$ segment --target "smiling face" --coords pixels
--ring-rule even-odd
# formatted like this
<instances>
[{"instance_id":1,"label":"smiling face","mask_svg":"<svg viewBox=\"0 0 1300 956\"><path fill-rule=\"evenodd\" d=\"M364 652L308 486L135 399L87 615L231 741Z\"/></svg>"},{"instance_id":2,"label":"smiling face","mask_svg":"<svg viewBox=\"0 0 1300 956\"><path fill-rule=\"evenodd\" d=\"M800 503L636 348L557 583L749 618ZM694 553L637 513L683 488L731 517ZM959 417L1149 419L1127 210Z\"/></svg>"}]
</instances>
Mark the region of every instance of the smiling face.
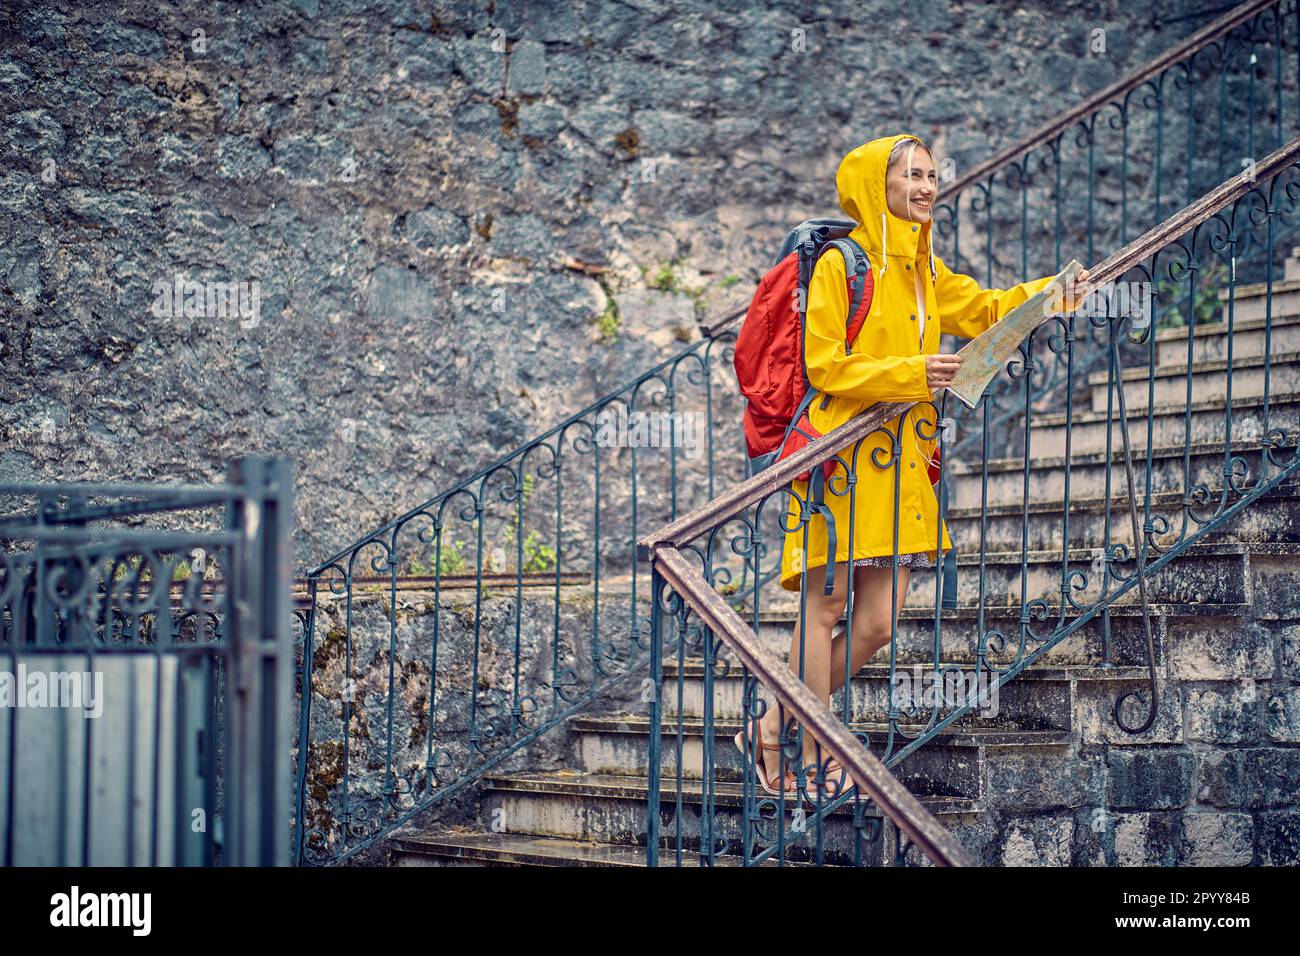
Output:
<instances>
[{"instance_id":1,"label":"smiling face","mask_svg":"<svg viewBox=\"0 0 1300 956\"><path fill-rule=\"evenodd\" d=\"M889 211L900 219L923 223L930 218L932 206L937 192L937 174L929 152L913 140L903 142L901 153L886 170L886 200Z\"/></svg>"}]
</instances>

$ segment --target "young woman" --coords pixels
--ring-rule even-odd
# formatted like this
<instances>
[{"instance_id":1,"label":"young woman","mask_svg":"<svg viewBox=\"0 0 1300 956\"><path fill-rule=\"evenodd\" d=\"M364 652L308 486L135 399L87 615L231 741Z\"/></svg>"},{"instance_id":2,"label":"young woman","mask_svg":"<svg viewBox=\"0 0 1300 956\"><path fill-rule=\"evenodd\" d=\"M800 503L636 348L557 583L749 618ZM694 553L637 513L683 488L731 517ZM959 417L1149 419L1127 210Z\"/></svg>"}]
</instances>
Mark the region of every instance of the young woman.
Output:
<instances>
[{"instance_id":1,"label":"young woman","mask_svg":"<svg viewBox=\"0 0 1300 956\"><path fill-rule=\"evenodd\" d=\"M840 164L836 179L840 205L859 224L850 235L868 253L875 287L869 311L850 355L845 349L848 303L843 256L833 251L820 257L809 285L805 333L805 357L810 383L822 395L809 406L812 426L824 435L878 402L918 402L901 423L897 417L860 443L840 450L838 456L856 468L857 484L851 516L850 495L824 494L835 520L836 546L833 592L825 596L827 553L826 522L816 517L804 528L798 521L808 482L795 480L783 551L781 583L786 590L804 590L805 606L796 620L789 657L791 669L825 702L845 681L845 641L850 641L848 677L855 673L887 642L904 602L911 569L933 567L940 538L945 551L952 547L926 470L936 446L932 393L951 384L962 358L938 352L941 332L974 338L1051 282L1053 275L1025 282L1006 290L984 290L972 277L952 272L931 248L931 211L937 192L937 176L930 149L917 135L901 134L873 140L851 152ZM780 733L784 715L771 705L752 726L756 741L737 736L736 743L749 755L758 743L758 779L771 794L796 790L790 762L780 781ZM823 753L824 774L818 771L816 740L805 732L802 756L812 800L820 787L829 798L845 785L844 771ZM893 594L894 512L896 469L898 484L898 591ZM831 637L834 626L844 615L852 576L853 606L848 632ZM1066 293L1068 302L1076 302L1086 270ZM902 446L897 462L890 461L895 440ZM844 469L837 465L835 485L843 487ZM804 548L808 570L803 583Z\"/></svg>"}]
</instances>

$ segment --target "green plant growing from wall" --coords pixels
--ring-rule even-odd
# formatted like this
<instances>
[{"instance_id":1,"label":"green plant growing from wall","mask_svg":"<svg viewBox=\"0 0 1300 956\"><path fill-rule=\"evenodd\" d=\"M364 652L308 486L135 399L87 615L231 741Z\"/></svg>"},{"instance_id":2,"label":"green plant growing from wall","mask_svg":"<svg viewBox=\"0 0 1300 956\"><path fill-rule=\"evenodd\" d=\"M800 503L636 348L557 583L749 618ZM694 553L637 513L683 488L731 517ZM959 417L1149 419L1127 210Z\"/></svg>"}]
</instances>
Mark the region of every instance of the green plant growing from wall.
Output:
<instances>
[{"instance_id":1,"label":"green plant growing from wall","mask_svg":"<svg viewBox=\"0 0 1300 956\"><path fill-rule=\"evenodd\" d=\"M704 320L707 316L707 294L711 284L708 280L703 285L688 286L679 271L681 264L681 257L675 257L670 262L662 264L653 272L642 265L641 271L649 288L668 293L685 295L692 303L697 320ZM724 290L732 287L741 281L741 277L734 274L728 274L715 281L717 286Z\"/></svg>"},{"instance_id":2,"label":"green plant growing from wall","mask_svg":"<svg viewBox=\"0 0 1300 956\"><path fill-rule=\"evenodd\" d=\"M613 288L605 275L597 275L596 280L605 294L606 302L604 309L590 320L596 327L600 335L600 339L603 344L612 345L617 341L619 330L621 326L621 318Z\"/></svg>"},{"instance_id":3,"label":"green plant growing from wall","mask_svg":"<svg viewBox=\"0 0 1300 956\"><path fill-rule=\"evenodd\" d=\"M438 569L437 573L442 576L458 574L464 572L469 563L464 551L467 545L464 539L444 539L439 553L435 544L433 551L437 556L435 564ZM435 573L434 566L424 564L418 556L412 558L407 564L407 574L414 576L430 576Z\"/></svg>"},{"instance_id":4,"label":"green plant growing from wall","mask_svg":"<svg viewBox=\"0 0 1300 956\"><path fill-rule=\"evenodd\" d=\"M606 307L595 319L595 323L603 343L609 345L616 342L621 324L621 320L617 306L612 296L608 300Z\"/></svg>"},{"instance_id":5,"label":"green plant growing from wall","mask_svg":"<svg viewBox=\"0 0 1300 956\"><path fill-rule=\"evenodd\" d=\"M1198 325L1218 321L1222 307L1219 292L1227 286L1228 271L1221 261L1215 260L1207 267L1202 268L1197 276L1191 312L1194 324ZM1156 283L1156 302L1169 304L1157 323L1157 331L1173 328L1187 327L1187 295L1190 278L1185 268L1179 267L1177 276L1164 278Z\"/></svg>"},{"instance_id":6,"label":"green plant growing from wall","mask_svg":"<svg viewBox=\"0 0 1300 956\"><path fill-rule=\"evenodd\" d=\"M540 533L534 530L526 535L521 544L523 555L523 572L548 571L555 566L556 553L554 549L542 542ZM535 476L525 475L521 484L519 516L526 512L528 500L535 487ZM508 555L518 529L516 522L506 526L503 532L502 554Z\"/></svg>"},{"instance_id":7,"label":"green plant growing from wall","mask_svg":"<svg viewBox=\"0 0 1300 956\"><path fill-rule=\"evenodd\" d=\"M554 569L556 562L556 553L554 549L541 542L541 535L533 529L524 540L523 545L525 560L523 571L528 572L542 572Z\"/></svg>"},{"instance_id":8,"label":"green plant growing from wall","mask_svg":"<svg viewBox=\"0 0 1300 956\"><path fill-rule=\"evenodd\" d=\"M685 290L681 279L677 273L676 268L681 263L679 259L675 258L668 263L662 264L648 283L650 288L671 293L677 293Z\"/></svg>"},{"instance_id":9,"label":"green plant growing from wall","mask_svg":"<svg viewBox=\"0 0 1300 956\"><path fill-rule=\"evenodd\" d=\"M524 571L546 571L556 566L556 550L544 543L539 532L535 530L528 533L523 540ZM462 539L450 540L444 537L440 554L436 563L440 575L452 575L466 572L472 563L467 554L467 542ZM485 569L498 572L506 570L517 530L516 523L512 522L503 528L499 546L486 549ZM419 555L406 562L406 574L414 576L427 576L434 574L434 568L425 564ZM536 480L533 475L525 475L521 483L519 513L526 511L528 499L535 488ZM494 556L500 553L502 560Z\"/></svg>"},{"instance_id":10,"label":"green plant growing from wall","mask_svg":"<svg viewBox=\"0 0 1300 956\"><path fill-rule=\"evenodd\" d=\"M119 582L129 576L139 575L139 580L143 582L151 579L151 569L147 566L142 567L142 559L138 556L133 556L125 562L118 563L113 573L113 582Z\"/></svg>"}]
</instances>

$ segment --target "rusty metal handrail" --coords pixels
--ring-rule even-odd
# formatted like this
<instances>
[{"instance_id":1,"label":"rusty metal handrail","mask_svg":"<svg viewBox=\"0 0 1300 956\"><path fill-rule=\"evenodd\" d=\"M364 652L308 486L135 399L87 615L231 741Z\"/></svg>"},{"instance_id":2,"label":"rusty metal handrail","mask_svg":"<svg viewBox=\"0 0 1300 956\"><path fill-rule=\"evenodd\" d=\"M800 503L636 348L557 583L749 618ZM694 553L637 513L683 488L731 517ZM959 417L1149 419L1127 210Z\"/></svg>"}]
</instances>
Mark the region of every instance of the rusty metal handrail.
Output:
<instances>
[{"instance_id":1,"label":"rusty metal handrail","mask_svg":"<svg viewBox=\"0 0 1300 956\"><path fill-rule=\"evenodd\" d=\"M975 861L945 827L920 802L785 665L780 658L760 644L755 633L674 547L664 545L655 550L655 562L661 574L714 632L721 637L747 669L759 679L842 766L850 776L930 860L941 866L974 866Z\"/></svg>"}]
</instances>

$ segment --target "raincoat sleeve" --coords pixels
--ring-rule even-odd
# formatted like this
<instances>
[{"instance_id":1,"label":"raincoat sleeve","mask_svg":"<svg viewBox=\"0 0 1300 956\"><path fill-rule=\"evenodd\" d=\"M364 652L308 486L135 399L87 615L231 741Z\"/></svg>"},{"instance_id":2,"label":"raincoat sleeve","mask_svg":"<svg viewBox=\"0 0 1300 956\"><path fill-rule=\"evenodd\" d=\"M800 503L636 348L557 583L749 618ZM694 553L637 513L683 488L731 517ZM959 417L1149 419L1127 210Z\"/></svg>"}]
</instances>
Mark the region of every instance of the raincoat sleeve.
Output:
<instances>
[{"instance_id":1,"label":"raincoat sleeve","mask_svg":"<svg viewBox=\"0 0 1300 956\"><path fill-rule=\"evenodd\" d=\"M1051 283L1056 276L1052 275L1021 283L1006 290L983 289L975 279L967 275L952 272L936 254L935 259L936 268L935 291L938 304L941 332L966 338L974 338L989 328L1012 310Z\"/></svg>"},{"instance_id":2,"label":"raincoat sleeve","mask_svg":"<svg viewBox=\"0 0 1300 956\"><path fill-rule=\"evenodd\" d=\"M823 393L870 403L883 402L926 401L932 397L926 381L925 354L878 357L860 353L848 354L845 343L849 305L846 274L843 258L834 250L819 259L809 286L805 334L805 359L810 385Z\"/></svg>"}]
</instances>

